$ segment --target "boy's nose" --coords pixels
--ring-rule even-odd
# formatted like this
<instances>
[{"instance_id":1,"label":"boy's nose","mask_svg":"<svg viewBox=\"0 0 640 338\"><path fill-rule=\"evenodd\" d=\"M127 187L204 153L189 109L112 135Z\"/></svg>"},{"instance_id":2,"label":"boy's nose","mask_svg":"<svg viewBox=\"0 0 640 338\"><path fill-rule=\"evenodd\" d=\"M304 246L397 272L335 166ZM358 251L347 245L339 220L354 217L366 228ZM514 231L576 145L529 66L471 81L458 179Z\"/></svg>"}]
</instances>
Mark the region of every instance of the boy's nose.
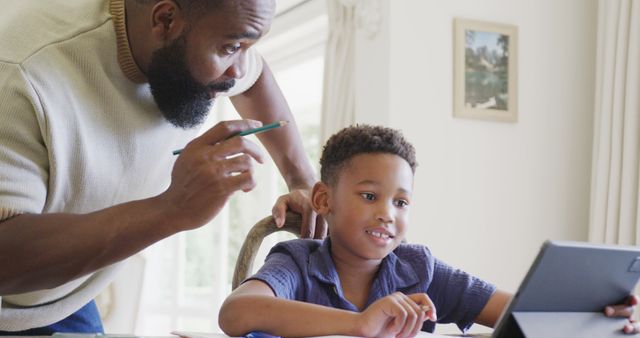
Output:
<instances>
[{"instance_id":1,"label":"boy's nose","mask_svg":"<svg viewBox=\"0 0 640 338\"><path fill-rule=\"evenodd\" d=\"M380 222L384 223L385 224L392 223L393 221L393 216L391 213L391 208L385 205L381 205L377 210L376 219Z\"/></svg>"}]
</instances>

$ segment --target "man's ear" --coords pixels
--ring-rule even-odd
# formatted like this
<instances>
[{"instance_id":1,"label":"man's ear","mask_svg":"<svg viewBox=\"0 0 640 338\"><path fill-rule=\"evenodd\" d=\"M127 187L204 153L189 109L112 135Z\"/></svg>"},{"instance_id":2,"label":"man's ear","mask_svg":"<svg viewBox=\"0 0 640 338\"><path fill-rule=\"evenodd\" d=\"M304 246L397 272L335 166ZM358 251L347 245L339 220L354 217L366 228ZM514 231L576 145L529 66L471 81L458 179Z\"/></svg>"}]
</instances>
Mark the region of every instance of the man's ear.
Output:
<instances>
[{"instance_id":1,"label":"man's ear","mask_svg":"<svg viewBox=\"0 0 640 338\"><path fill-rule=\"evenodd\" d=\"M184 11L173 1L167 0L161 0L154 5L151 10L151 30L153 38L164 43L165 45L177 38L183 33L186 26L186 19Z\"/></svg>"},{"instance_id":2,"label":"man's ear","mask_svg":"<svg viewBox=\"0 0 640 338\"><path fill-rule=\"evenodd\" d=\"M329 195L329 187L325 183L321 182L317 182L314 186L311 193L311 202L314 209L317 213L321 215L325 215L330 212L329 201L330 196Z\"/></svg>"}]
</instances>

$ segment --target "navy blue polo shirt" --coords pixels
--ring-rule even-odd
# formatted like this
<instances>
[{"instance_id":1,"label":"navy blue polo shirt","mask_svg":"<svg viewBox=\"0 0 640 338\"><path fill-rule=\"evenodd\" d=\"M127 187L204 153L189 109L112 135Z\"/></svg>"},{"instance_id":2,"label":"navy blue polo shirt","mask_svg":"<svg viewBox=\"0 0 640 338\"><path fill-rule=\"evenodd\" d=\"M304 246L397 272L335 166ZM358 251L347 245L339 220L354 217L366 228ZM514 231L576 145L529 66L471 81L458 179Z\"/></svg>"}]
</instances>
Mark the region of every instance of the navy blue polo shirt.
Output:
<instances>
[{"instance_id":1,"label":"navy blue polo shirt","mask_svg":"<svg viewBox=\"0 0 640 338\"><path fill-rule=\"evenodd\" d=\"M462 331L466 331L483 308L495 290L495 286L448 265L432 256L427 247L413 244L402 244L382 260L378 273L373 282L365 308L379 299L398 291L405 294L420 293L427 293L435 305L438 316L438 323L455 323ZM253 279L263 281L271 287L277 297L301 301L357 312L360 311L344 297L340 281L330 251L331 242L328 238L324 240L299 239L278 243L269 253L262 268L248 280ZM426 320L421 331L433 332L436 324Z\"/></svg>"}]
</instances>

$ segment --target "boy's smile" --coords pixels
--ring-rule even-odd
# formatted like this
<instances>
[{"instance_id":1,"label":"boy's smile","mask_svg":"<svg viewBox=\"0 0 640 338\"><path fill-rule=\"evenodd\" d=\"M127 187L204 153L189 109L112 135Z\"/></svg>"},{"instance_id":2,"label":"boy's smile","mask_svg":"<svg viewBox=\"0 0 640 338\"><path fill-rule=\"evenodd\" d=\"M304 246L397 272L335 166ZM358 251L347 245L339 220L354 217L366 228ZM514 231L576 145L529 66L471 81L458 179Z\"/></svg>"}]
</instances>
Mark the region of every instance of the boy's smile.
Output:
<instances>
[{"instance_id":1,"label":"boy's smile","mask_svg":"<svg viewBox=\"0 0 640 338\"><path fill-rule=\"evenodd\" d=\"M381 260L398 246L404 237L408 218L413 181L413 173L410 166L401 156L385 153L370 153L353 156L341 170L335 183L327 187L327 211L325 215L330 227L330 235L332 242L332 255L341 260Z\"/></svg>"},{"instance_id":2,"label":"boy's smile","mask_svg":"<svg viewBox=\"0 0 640 338\"><path fill-rule=\"evenodd\" d=\"M365 230L366 233L370 235L375 239L380 241L384 244L389 241L393 239L395 236L384 228L380 228L382 229L371 229Z\"/></svg>"}]
</instances>

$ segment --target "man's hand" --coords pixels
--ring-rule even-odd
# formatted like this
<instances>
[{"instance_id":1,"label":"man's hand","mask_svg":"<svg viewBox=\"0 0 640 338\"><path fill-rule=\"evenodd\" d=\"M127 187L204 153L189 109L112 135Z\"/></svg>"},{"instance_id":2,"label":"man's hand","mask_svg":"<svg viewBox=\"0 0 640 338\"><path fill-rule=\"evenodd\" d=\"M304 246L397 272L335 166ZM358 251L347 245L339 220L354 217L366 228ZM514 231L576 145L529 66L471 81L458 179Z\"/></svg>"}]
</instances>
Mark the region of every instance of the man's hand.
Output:
<instances>
[{"instance_id":1,"label":"man's hand","mask_svg":"<svg viewBox=\"0 0 640 338\"><path fill-rule=\"evenodd\" d=\"M426 294L422 293L407 295L400 292L396 292L375 302L361 313L361 322L359 326L362 330L362 335L368 337L412 337L417 335L421 328L424 321L428 319L435 322L437 320L436 311L434 304Z\"/></svg>"},{"instance_id":2,"label":"man's hand","mask_svg":"<svg viewBox=\"0 0 640 338\"><path fill-rule=\"evenodd\" d=\"M232 194L239 190L247 192L253 189L256 184L254 176L254 160L263 164L263 156L258 146L244 137L231 137L242 131L262 126L261 122L250 120L237 120L220 122L200 136L189 143L177 159L172 172L172 181L169 187L160 197L175 218L180 221L182 230L192 229L201 226L217 215Z\"/></svg>"},{"instance_id":3,"label":"man's hand","mask_svg":"<svg viewBox=\"0 0 640 338\"><path fill-rule=\"evenodd\" d=\"M307 189L296 189L287 194L280 196L277 200L272 210L272 214L275 220L276 226L280 228L284 225L287 209L302 215L301 234L301 238L311 238L322 239L327 236L327 224L323 217L319 215L313 210L310 199L311 190Z\"/></svg>"},{"instance_id":4,"label":"man's hand","mask_svg":"<svg viewBox=\"0 0 640 338\"><path fill-rule=\"evenodd\" d=\"M636 321L632 317L635 307L638 303L638 297L634 295L631 295L624 304L613 305L605 307L604 312L606 316L611 317L625 317L629 319L629 323L624 326L623 332L629 334L635 334L640 333L640 327Z\"/></svg>"}]
</instances>

